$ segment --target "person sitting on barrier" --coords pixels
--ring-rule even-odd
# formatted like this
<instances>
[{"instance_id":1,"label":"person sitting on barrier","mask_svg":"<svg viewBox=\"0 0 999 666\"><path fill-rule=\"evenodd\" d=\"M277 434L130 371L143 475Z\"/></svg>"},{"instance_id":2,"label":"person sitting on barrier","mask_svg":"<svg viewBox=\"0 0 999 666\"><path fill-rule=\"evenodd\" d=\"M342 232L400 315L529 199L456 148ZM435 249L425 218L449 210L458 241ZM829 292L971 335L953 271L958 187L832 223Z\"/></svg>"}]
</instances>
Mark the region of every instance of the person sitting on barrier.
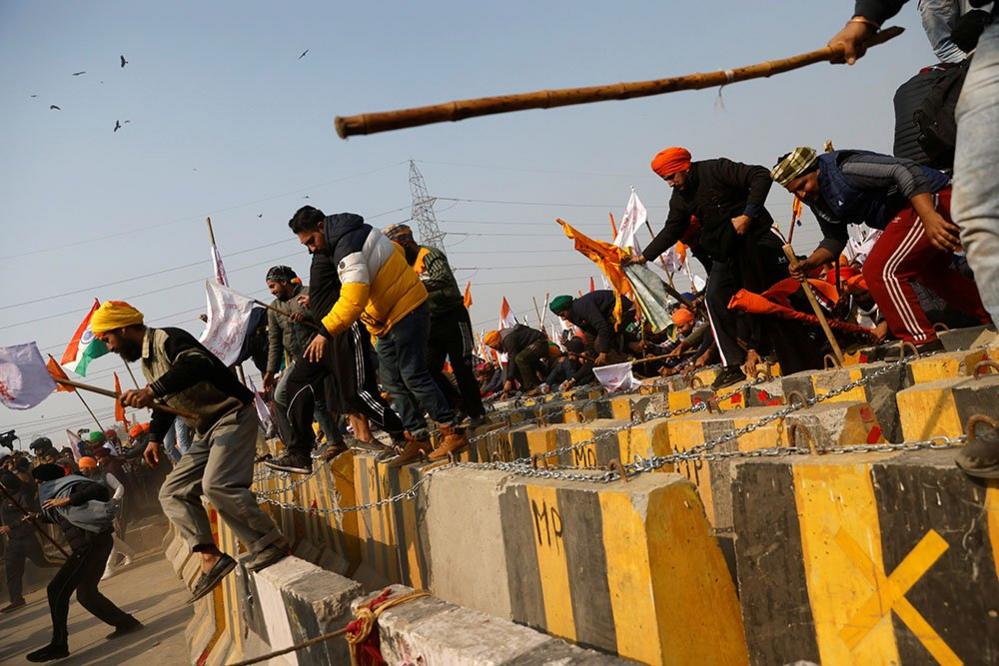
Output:
<instances>
[{"instance_id":1,"label":"person sitting on barrier","mask_svg":"<svg viewBox=\"0 0 999 666\"><path fill-rule=\"evenodd\" d=\"M521 391L528 392L539 386L543 372L547 374L546 364L548 357L548 338L543 332L519 323L512 327L486 333L483 339L485 344L496 351L507 354L508 360L501 397L505 398L514 390L516 381Z\"/></svg>"},{"instance_id":2,"label":"person sitting on barrier","mask_svg":"<svg viewBox=\"0 0 999 666\"><path fill-rule=\"evenodd\" d=\"M867 151L837 150L820 155L811 147L799 147L779 158L771 173L774 180L809 206L819 222L824 237L813 252L797 266L795 278L838 258L848 241L847 224L862 224L882 231L864 264L862 272L870 293L876 302L894 337L913 344L923 352L942 350L942 345L913 288L916 281L932 290L953 307L970 315L983 324L991 323L973 280L958 273L951 265L953 252L959 250L958 229L950 217L951 190L949 177L939 171L902 159Z\"/></svg>"},{"instance_id":3,"label":"person sitting on barrier","mask_svg":"<svg viewBox=\"0 0 999 666\"><path fill-rule=\"evenodd\" d=\"M195 440L160 486L159 497L164 513L201 560L201 575L193 587L191 603L210 593L236 567L236 561L217 547L202 496L206 497L246 549L244 560L249 571L260 571L289 555L289 546L269 516L261 510L251 488L259 423L252 392L238 381L234 373L187 331L177 328L150 328L145 325L142 313L123 301L104 301L93 314L89 323L93 334L127 362L140 360L143 373L149 384L141 389L126 391L120 398L122 404L138 409L149 408L159 399L168 406L194 415ZM143 457L151 468L159 464L162 453L162 441L176 417L170 413L154 409L150 423L150 439Z\"/></svg>"},{"instance_id":4,"label":"person sitting on barrier","mask_svg":"<svg viewBox=\"0 0 999 666\"><path fill-rule=\"evenodd\" d=\"M609 290L594 290L575 299L568 295L560 295L553 298L550 303L549 309L564 321L571 323L593 339L593 345L597 353L596 365L604 365L624 361L623 352L628 351L637 354L642 351L642 344L638 337L627 331L627 326L635 322L635 308L627 297L621 296L622 313L620 322L616 323L613 315L616 303L615 291Z\"/></svg>"},{"instance_id":5,"label":"person sitting on barrier","mask_svg":"<svg viewBox=\"0 0 999 666\"><path fill-rule=\"evenodd\" d=\"M109 505L111 494L107 486L81 476L67 475L59 465L45 463L35 468L32 473L39 483L39 494L42 510L38 517L55 524L61 529L71 550L68 558L46 587L52 624L52 638L48 645L26 655L28 661L38 663L64 658L69 655L67 624L70 600L74 590L81 606L105 623L115 627L115 631L108 635L107 639L115 639L143 628L143 624L133 616L123 611L99 591L98 585L112 547L112 512Z\"/></svg>"}]
</instances>

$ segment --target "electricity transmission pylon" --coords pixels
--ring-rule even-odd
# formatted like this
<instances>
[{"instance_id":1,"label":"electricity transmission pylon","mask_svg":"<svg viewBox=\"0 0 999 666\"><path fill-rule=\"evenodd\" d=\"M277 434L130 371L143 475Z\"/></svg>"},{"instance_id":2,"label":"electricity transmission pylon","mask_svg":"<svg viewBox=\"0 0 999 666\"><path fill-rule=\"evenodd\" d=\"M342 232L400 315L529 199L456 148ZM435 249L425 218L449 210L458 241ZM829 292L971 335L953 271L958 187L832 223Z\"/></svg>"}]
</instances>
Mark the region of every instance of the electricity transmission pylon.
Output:
<instances>
[{"instance_id":1,"label":"electricity transmission pylon","mask_svg":"<svg viewBox=\"0 0 999 666\"><path fill-rule=\"evenodd\" d=\"M412 199L411 220L416 223L419 236L419 241L422 245L432 247L446 252L443 242L445 235L439 228L434 209L436 199L429 195L423 176L412 159L409 163L409 177Z\"/></svg>"}]
</instances>

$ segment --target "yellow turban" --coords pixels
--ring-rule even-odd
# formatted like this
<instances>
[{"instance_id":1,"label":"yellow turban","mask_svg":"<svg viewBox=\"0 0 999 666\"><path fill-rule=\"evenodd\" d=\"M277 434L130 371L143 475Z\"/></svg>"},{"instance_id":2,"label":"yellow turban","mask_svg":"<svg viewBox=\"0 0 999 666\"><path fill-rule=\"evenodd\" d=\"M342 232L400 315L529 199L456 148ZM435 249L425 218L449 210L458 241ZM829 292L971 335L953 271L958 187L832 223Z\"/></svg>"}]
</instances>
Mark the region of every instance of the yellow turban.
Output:
<instances>
[{"instance_id":1,"label":"yellow turban","mask_svg":"<svg viewBox=\"0 0 999 666\"><path fill-rule=\"evenodd\" d=\"M483 340L486 345L493 348L497 348L501 342L501 336L499 331L493 330L485 334Z\"/></svg>"},{"instance_id":2,"label":"yellow turban","mask_svg":"<svg viewBox=\"0 0 999 666\"><path fill-rule=\"evenodd\" d=\"M124 301L104 301L93 314L90 321L90 329L96 335L120 328L143 323L143 314Z\"/></svg>"}]
</instances>

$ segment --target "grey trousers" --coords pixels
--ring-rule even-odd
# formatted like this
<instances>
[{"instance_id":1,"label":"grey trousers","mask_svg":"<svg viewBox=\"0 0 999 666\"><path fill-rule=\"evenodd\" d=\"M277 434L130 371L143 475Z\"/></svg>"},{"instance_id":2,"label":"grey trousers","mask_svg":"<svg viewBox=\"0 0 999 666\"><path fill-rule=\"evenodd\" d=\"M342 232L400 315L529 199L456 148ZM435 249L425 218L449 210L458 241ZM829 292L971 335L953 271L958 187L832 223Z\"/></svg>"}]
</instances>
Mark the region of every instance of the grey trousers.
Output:
<instances>
[{"instance_id":1,"label":"grey trousers","mask_svg":"<svg viewBox=\"0 0 999 666\"><path fill-rule=\"evenodd\" d=\"M247 564L252 567L254 561L272 549L287 549L287 543L273 522L260 508L251 489L257 434L259 424L254 405L250 404L221 418L203 438L196 438L160 488L159 498L165 514L193 549L214 544L210 523L201 499L203 494L248 551Z\"/></svg>"}]
</instances>

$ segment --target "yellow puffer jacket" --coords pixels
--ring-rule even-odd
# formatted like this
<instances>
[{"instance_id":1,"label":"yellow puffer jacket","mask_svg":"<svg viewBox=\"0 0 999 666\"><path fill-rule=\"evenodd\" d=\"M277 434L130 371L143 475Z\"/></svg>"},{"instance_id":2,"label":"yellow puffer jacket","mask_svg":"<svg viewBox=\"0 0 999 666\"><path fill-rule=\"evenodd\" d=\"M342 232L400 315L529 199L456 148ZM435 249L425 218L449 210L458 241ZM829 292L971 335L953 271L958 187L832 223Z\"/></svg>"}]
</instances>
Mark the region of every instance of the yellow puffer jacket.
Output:
<instances>
[{"instance_id":1,"label":"yellow puffer jacket","mask_svg":"<svg viewBox=\"0 0 999 666\"><path fill-rule=\"evenodd\" d=\"M378 230L364 223L362 217L352 214L339 214L328 217L324 226L328 248L336 263L341 286L339 299L321 322L332 335L346 330L359 318L371 334L381 337L388 333L395 324L426 301L428 295L419 278L406 261L402 250Z\"/></svg>"}]
</instances>

